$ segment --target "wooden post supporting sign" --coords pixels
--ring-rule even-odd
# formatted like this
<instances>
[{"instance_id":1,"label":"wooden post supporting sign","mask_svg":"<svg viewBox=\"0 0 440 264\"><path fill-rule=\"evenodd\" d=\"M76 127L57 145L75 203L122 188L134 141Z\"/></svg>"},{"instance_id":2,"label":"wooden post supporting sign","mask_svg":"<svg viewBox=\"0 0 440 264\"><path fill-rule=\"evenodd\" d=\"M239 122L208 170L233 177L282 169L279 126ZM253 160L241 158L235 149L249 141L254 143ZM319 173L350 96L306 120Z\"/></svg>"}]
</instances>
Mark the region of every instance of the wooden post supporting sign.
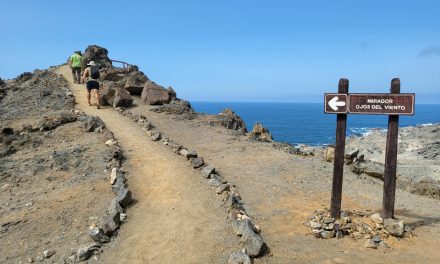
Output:
<instances>
[{"instance_id":1,"label":"wooden post supporting sign","mask_svg":"<svg viewBox=\"0 0 440 264\"><path fill-rule=\"evenodd\" d=\"M384 184L382 210L382 216L384 219L394 217L396 178L398 135L398 129L399 115L414 115L415 94L400 94L400 80L396 78L391 81L391 91L387 94L348 94L348 89L349 81L346 79L340 79L338 87L338 93L328 93L324 95L324 112L328 114L337 114L336 141L335 145L333 178L330 211L333 218L340 218L342 193L344 158L347 114L376 114L389 115L385 159Z\"/></svg>"},{"instance_id":2,"label":"wooden post supporting sign","mask_svg":"<svg viewBox=\"0 0 440 264\"><path fill-rule=\"evenodd\" d=\"M388 122L388 128L386 146L385 160L384 181L383 199L382 210L382 217L385 219L394 217L395 194L396 184L396 174L397 158L398 136L398 129L399 115L390 115ZM400 93L400 79L396 78L391 81L391 87L390 91L392 94L396 94Z\"/></svg>"},{"instance_id":3,"label":"wooden post supporting sign","mask_svg":"<svg viewBox=\"0 0 440 264\"><path fill-rule=\"evenodd\" d=\"M337 114L336 140L334 156L333 185L332 183L331 210L331 217L335 218L339 218L341 209L342 189L343 177L344 157L345 147L346 129L347 113L343 114ZM349 83L348 79L340 78L338 86L338 94L348 94L348 89Z\"/></svg>"}]
</instances>

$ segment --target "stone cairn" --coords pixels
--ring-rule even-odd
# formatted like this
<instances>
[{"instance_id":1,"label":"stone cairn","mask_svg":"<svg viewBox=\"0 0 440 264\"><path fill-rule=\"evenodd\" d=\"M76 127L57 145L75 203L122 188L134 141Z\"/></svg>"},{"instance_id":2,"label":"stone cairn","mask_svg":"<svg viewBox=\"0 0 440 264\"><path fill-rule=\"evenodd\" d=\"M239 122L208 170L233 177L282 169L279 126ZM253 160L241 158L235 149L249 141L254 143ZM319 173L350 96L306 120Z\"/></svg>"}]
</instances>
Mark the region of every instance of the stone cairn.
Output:
<instances>
[{"instance_id":1,"label":"stone cairn","mask_svg":"<svg viewBox=\"0 0 440 264\"><path fill-rule=\"evenodd\" d=\"M223 196L223 204L228 214L228 218L231 223L233 232L240 237L240 244L242 248L236 251L231 254L228 263L233 264L240 264L238 263L248 264L252 263L251 258L262 256L268 249L267 245L260 234L261 230L252 217L248 215L244 207L244 203L235 186L225 180L214 166L205 162L203 158L196 151L186 147L168 138L161 132L157 130L154 126L145 116L139 115L133 115L129 110L119 107L115 109L123 116L130 118L140 126L146 133L150 140L160 142L164 145L169 147L173 152L187 159L192 167L200 172L201 176L205 178L210 186L215 190L216 194Z\"/></svg>"},{"instance_id":2,"label":"stone cairn","mask_svg":"<svg viewBox=\"0 0 440 264\"><path fill-rule=\"evenodd\" d=\"M341 239L347 237L356 240L365 239L365 247L374 249L381 248L390 248L389 244L386 242L391 236L399 238L412 237L412 230L410 226L404 224L404 220L398 220L390 218L384 219L377 213L371 215L365 212L351 211L345 211L341 212L340 219L331 218L329 211L315 211L303 224L311 229L311 233L317 238L326 239L333 239L331 238Z\"/></svg>"}]
</instances>

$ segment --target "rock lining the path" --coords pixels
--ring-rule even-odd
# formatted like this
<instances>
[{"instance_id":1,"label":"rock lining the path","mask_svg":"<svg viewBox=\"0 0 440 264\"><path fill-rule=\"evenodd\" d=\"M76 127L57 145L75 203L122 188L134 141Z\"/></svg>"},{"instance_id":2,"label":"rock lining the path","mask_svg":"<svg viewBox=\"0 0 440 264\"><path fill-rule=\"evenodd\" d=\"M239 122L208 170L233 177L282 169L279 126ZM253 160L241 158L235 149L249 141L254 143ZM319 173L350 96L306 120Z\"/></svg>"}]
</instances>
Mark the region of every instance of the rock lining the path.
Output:
<instances>
[{"instance_id":1,"label":"rock lining the path","mask_svg":"<svg viewBox=\"0 0 440 264\"><path fill-rule=\"evenodd\" d=\"M162 135L162 141L163 145L168 146L175 153L186 158L190 163L193 168L199 170L202 177L207 179L207 183L215 189L216 194L223 196L223 202L228 212L234 234L241 236L240 240L240 244L243 248L239 251L233 252L230 257L228 263L251 263L250 257L256 258L262 256L268 249L267 245L260 233L261 229L253 223L253 219L246 212L243 206L243 202L235 186L222 179L213 165L205 164L203 158L199 156L197 152L189 149L171 140L167 137L164 137L162 132L155 130L149 130L149 136L159 133ZM142 117L143 122L139 122L140 117L132 114L130 111L123 108L116 108L117 112L123 116L129 117L141 127L147 121L146 117Z\"/></svg>"}]
</instances>

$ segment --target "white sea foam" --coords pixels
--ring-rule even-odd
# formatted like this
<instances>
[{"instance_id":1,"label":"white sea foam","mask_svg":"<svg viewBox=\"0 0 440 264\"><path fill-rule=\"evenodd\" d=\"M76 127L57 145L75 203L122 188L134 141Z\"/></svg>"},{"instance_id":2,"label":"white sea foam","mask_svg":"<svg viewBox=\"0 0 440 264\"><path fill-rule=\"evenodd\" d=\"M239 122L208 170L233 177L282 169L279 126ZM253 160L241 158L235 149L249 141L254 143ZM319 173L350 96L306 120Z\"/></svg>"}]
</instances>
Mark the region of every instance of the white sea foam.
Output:
<instances>
[{"instance_id":1,"label":"white sea foam","mask_svg":"<svg viewBox=\"0 0 440 264\"><path fill-rule=\"evenodd\" d=\"M432 126L435 124L431 123L428 123L424 124L417 124L417 126L425 127L428 126Z\"/></svg>"},{"instance_id":2,"label":"white sea foam","mask_svg":"<svg viewBox=\"0 0 440 264\"><path fill-rule=\"evenodd\" d=\"M367 136L374 132L387 132L387 129L383 128L377 128L365 127L362 127L358 128L349 128L350 131L352 135L357 136Z\"/></svg>"}]
</instances>

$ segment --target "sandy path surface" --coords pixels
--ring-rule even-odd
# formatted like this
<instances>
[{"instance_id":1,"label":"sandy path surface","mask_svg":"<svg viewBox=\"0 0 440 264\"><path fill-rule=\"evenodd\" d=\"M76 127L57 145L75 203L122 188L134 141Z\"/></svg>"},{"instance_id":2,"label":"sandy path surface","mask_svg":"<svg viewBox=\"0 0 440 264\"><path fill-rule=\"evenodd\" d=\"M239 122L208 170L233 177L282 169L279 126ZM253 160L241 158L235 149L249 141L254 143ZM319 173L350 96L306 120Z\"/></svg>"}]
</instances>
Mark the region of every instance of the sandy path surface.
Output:
<instances>
[{"instance_id":1,"label":"sandy path surface","mask_svg":"<svg viewBox=\"0 0 440 264\"><path fill-rule=\"evenodd\" d=\"M393 238L386 242L391 245L391 249L368 249L364 247L365 239L355 241L349 238L324 240L305 234L310 231L302 224L315 209L321 210L329 206L333 165L324 161L320 158L306 157L288 154L273 148L270 144L250 141L244 136L236 136L224 129L205 125L196 120L177 120L173 115L159 114L148 110L152 107L135 101L135 106L129 110L135 114L143 114L161 131L169 138L189 148L194 149L209 163L215 166L226 180L236 185L246 205L246 211L254 217L262 229L262 234L271 249L271 254L259 259L255 259L254 263L402 263L438 263L440 256L438 245L440 241L440 204L438 200L422 197L397 190L396 205L396 217L415 227L415 238L400 240ZM345 169L344 176L343 209L377 212L381 211L382 195L382 182L372 178L356 175Z\"/></svg>"},{"instance_id":2,"label":"sandy path surface","mask_svg":"<svg viewBox=\"0 0 440 264\"><path fill-rule=\"evenodd\" d=\"M233 135L224 129L205 125L196 120L177 120L171 115L160 114L149 111L151 107L136 102L130 110L133 114L144 114L154 126L172 140L198 152L210 164L214 165L226 180L236 185L245 203L246 211L253 216L270 248L271 253L253 261L255 263L438 263L440 256L438 245L440 238L440 201L411 194L398 190L396 201L396 217L415 227L415 237L401 240L392 237L387 241L392 248L372 250L364 247L365 239L353 240L349 238L324 240L306 234L310 231L301 223L315 210L321 210L328 206L331 188L332 164L323 162L321 158L305 157L289 154L273 148L270 144L249 141L246 137ZM139 201L129 212L129 222L124 226L116 243L112 243L115 252L104 253L104 260L114 264L115 259L124 259L131 263L165 263L173 261L179 263L218 263L227 261L227 254L237 248L237 238L232 238L230 226L223 221L224 209L218 208L219 201L202 181L188 166L187 162L174 155L164 146L145 140L145 136L133 122L120 116L108 107L100 110L85 105L85 90L83 86L73 85L73 89L79 103L78 107L87 113L100 116L119 140L126 151L129 161L125 166L130 168L130 185ZM377 212L381 210L382 182L372 178L356 175L346 170L344 176L343 209ZM71 80L66 67L61 71Z\"/></svg>"},{"instance_id":3,"label":"sandy path surface","mask_svg":"<svg viewBox=\"0 0 440 264\"><path fill-rule=\"evenodd\" d=\"M128 211L128 221L122 226L118 236L114 241L104 248L104 254L97 257L104 263L226 263L230 253L238 248L237 243L238 239L233 236L230 225L226 223L224 209L220 208L221 200L208 186L201 175L190 167L188 162L182 157L177 156L170 150L157 142L152 142L134 122L121 116L109 106L98 110L95 106L87 106L85 85L74 84L68 66L63 66L58 69L58 73L64 75L69 82L77 103L76 107L89 115L99 116L113 133L123 148L127 160L123 165L129 172L128 179L129 187L136 201ZM92 104L96 101L92 97Z\"/></svg>"}]
</instances>

